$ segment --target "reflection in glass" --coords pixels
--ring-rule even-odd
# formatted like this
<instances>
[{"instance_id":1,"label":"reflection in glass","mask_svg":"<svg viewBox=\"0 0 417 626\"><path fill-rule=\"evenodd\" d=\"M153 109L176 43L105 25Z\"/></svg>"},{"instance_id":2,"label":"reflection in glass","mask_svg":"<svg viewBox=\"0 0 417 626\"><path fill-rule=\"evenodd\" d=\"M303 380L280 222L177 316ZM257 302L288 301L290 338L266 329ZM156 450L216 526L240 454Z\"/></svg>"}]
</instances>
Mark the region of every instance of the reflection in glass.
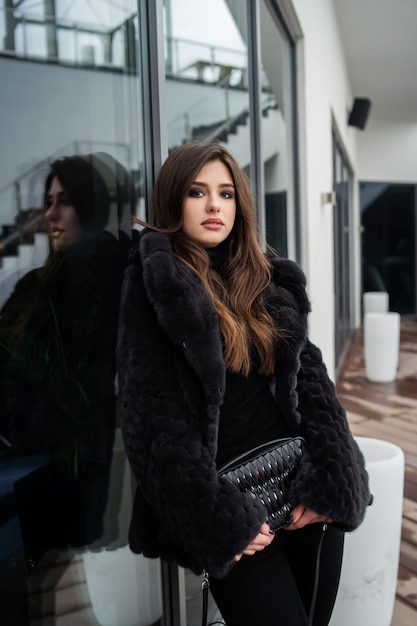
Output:
<instances>
[{"instance_id":1,"label":"reflection in glass","mask_svg":"<svg viewBox=\"0 0 417 626\"><path fill-rule=\"evenodd\" d=\"M115 3L104 0L96 0L94 5L83 0L76 0L69 3L62 0L45 0L41 2L34 2L30 0L23 0L12 7L8 4L0 9L0 32L5 33L1 39L3 50L24 58L57 60L61 62L99 66L110 66L123 68L125 64L125 53L132 44L131 35L137 8L133 0L121 0Z\"/></svg>"},{"instance_id":2,"label":"reflection in glass","mask_svg":"<svg viewBox=\"0 0 417 626\"><path fill-rule=\"evenodd\" d=\"M52 163L45 182L43 211L38 216L49 237L50 249L45 264L40 268L29 271L17 282L12 293L1 309L2 386L1 405L2 432L14 454L44 452L49 459L63 461L63 472L76 479L89 461L107 463L113 443L114 427L114 352L120 288L130 243L129 236L119 228L118 212L113 216L108 188L97 166L104 172L105 164L98 155L66 157ZM25 231L26 222L22 219L20 226Z\"/></svg>"},{"instance_id":3,"label":"reflection in glass","mask_svg":"<svg viewBox=\"0 0 417 626\"><path fill-rule=\"evenodd\" d=\"M49 234L49 253L43 266L29 271L19 279L0 311L0 406L1 460L4 485L2 495L18 514L25 558L30 572L52 551L85 546L103 535L103 517L107 502L116 417L114 350L116 341L119 296L130 240L129 235L119 229L118 212L114 215L108 187L104 178L105 162L98 154L66 157L52 163L45 181L43 209L36 215L30 214L30 222ZM24 232L26 224L23 217L20 226Z\"/></svg>"},{"instance_id":4,"label":"reflection in glass","mask_svg":"<svg viewBox=\"0 0 417 626\"><path fill-rule=\"evenodd\" d=\"M293 223L293 203L292 182L293 178L292 161L292 146L291 142L292 122L291 82L290 67L290 45L281 32L266 3L262 1L260 5L261 31L261 47L263 74L261 108L262 106L262 157L264 164L266 226L267 242L281 254L287 256L292 245L291 234L287 232Z\"/></svg>"},{"instance_id":5,"label":"reflection in glass","mask_svg":"<svg viewBox=\"0 0 417 626\"><path fill-rule=\"evenodd\" d=\"M0 71L2 78L0 105L2 124L0 187L0 373L1 433L0 470L0 622L2 626L59 623L64 612L66 623L117 626L148 626L162 623L162 606L159 562L132 555L127 540L131 506L131 476L120 435L113 353L118 294L131 233L130 212L147 217L142 181L145 157L143 144L137 0L110 1L24 0L0 6ZM45 226L43 200L45 181L53 162L80 163L95 169L93 191L85 191L85 176L79 171L74 186L61 169L58 177L69 198L63 198L63 206L85 206L81 213L101 216L97 222L81 219L81 238L55 252L50 249L50 224ZM64 235L53 234L55 243L64 242Z\"/></svg>"},{"instance_id":6,"label":"reflection in glass","mask_svg":"<svg viewBox=\"0 0 417 626\"><path fill-rule=\"evenodd\" d=\"M190 3L183 0L165 0L165 44L168 112L168 141L170 150L188 141L219 141L227 146L245 168L250 164L250 154L247 33L246 28L246 4L216 0L210 3L200 0ZM189 24L196 24L196 29L190 29Z\"/></svg>"}]
</instances>

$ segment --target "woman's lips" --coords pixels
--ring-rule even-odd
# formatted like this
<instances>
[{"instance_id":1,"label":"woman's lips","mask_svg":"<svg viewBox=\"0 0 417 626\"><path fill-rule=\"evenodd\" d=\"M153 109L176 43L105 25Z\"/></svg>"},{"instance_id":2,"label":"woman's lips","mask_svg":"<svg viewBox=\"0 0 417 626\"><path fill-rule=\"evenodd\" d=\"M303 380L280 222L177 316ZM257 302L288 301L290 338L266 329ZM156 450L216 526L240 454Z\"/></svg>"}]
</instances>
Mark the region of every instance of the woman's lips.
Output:
<instances>
[{"instance_id":1,"label":"woman's lips","mask_svg":"<svg viewBox=\"0 0 417 626\"><path fill-rule=\"evenodd\" d=\"M208 229L213 230L218 230L223 226L223 222L220 220L213 219L211 220L207 220L202 223L203 226Z\"/></svg>"}]
</instances>

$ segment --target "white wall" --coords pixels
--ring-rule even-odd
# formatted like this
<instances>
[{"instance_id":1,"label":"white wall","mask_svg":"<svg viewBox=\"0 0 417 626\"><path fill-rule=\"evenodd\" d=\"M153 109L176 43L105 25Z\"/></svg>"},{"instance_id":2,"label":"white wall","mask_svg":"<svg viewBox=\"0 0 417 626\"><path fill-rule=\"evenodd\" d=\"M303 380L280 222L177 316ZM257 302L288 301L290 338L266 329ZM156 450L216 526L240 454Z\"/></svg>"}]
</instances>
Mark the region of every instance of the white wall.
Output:
<instances>
[{"instance_id":1,"label":"white wall","mask_svg":"<svg viewBox=\"0 0 417 626\"><path fill-rule=\"evenodd\" d=\"M334 378L334 279L333 234L333 208L329 205L321 206L321 194L332 190L333 181L332 168L332 125L334 121L350 162L355 170L356 158L356 131L346 125L352 95L335 14L331 0L292 0L303 34L299 47L302 56L299 71L299 84L302 98L301 107L304 117L301 124L304 129L301 145L303 168L302 172L303 200L303 234L304 240L303 265L308 277L308 290L313 309L310 319L310 337L322 350L330 375Z\"/></svg>"},{"instance_id":2,"label":"white wall","mask_svg":"<svg viewBox=\"0 0 417 626\"><path fill-rule=\"evenodd\" d=\"M359 134L358 141L358 179L363 181L417 184L417 124L402 122L393 122L371 118L364 132Z\"/></svg>"}]
</instances>

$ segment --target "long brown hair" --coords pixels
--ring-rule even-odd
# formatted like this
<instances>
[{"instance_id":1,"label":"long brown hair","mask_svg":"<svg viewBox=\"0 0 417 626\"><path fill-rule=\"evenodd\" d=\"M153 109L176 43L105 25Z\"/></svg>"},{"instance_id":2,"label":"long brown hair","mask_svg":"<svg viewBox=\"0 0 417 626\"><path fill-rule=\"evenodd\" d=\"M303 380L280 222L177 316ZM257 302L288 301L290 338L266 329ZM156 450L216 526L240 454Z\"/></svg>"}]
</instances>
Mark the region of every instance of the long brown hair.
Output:
<instances>
[{"instance_id":1,"label":"long brown hair","mask_svg":"<svg viewBox=\"0 0 417 626\"><path fill-rule=\"evenodd\" d=\"M192 144L183 145L172 152L161 167L153 190L152 203L157 229L168 233L172 240L175 254L195 272L207 289L219 317L219 323L224 343L224 355L226 367L232 371L247 375L250 370L250 349L253 344L260 358L260 373L272 374L274 365L274 350L276 343L276 331L271 318L266 309L263 294L270 279L270 267L258 241L258 230L249 182L245 173L227 149L218 144ZM228 249L221 276L213 269L208 252L203 246L182 232L182 208L184 200L199 172L206 163L220 160L228 169L235 185L236 199L236 215L234 227L227 241Z\"/></svg>"},{"instance_id":2,"label":"long brown hair","mask_svg":"<svg viewBox=\"0 0 417 626\"><path fill-rule=\"evenodd\" d=\"M52 181L56 177L70 198L82 227L89 234L97 233L105 229L109 215L110 207L110 198L106 184L102 177L93 164L92 155L75 155L63 157L52 162L44 184L44 195L43 202L45 211L47 207L47 198Z\"/></svg>"}]
</instances>

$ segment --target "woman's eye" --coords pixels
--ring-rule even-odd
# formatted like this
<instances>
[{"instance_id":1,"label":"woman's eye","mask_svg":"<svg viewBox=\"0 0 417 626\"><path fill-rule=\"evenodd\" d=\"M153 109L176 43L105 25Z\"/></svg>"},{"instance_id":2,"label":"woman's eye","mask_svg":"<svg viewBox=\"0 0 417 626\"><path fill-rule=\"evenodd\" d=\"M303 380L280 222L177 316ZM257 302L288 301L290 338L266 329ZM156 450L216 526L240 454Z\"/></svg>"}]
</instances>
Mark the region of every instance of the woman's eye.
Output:
<instances>
[{"instance_id":1,"label":"woman's eye","mask_svg":"<svg viewBox=\"0 0 417 626\"><path fill-rule=\"evenodd\" d=\"M203 192L201 190L197 189L191 189L189 193L190 197L194 197L199 198L203 196Z\"/></svg>"},{"instance_id":2,"label":"woman's eye","mask_svg":"<svg viewBox=\"0 0 417 626\"><path fill-rule=\"evenodd\" d=\"M73 206L72 200L71 200L69 196L63 195L61 201L64 206Z\"/></svg>"}]
</instances>

